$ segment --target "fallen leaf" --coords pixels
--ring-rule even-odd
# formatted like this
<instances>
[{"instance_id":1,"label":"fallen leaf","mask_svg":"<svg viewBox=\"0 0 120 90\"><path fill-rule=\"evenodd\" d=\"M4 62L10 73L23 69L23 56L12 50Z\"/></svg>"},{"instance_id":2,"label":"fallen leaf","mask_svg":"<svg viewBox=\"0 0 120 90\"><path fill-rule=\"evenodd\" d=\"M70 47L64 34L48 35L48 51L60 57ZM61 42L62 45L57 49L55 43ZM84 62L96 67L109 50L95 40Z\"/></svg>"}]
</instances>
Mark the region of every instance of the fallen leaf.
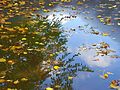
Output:
<instances>
[{"instance_id":1,"label":"fallen leaf","mask_svg":"<svg viewBox=\"0 0 120 90\"><path fill-rule=\"evenodd\" d=\"M12 83L17 84L20 82L17 80Z\"/></svg>"},{"instance_id":2,"label":"fallen leaf","mask_svg":"<svg viewBox=\"0 0 120 90\"><path fill-rule=\"evenodd\" d=\"M6 62L6 59L2 58L0 58L0 62Z\"/></svg>"},{"instance_id":3,"label":"fallen leaf","mask_svg":"<svg viewBox=\"0 0 120 90\"><path fill-rule=\"evenodd\" d=\"M109 33L102 33L102 36L109 36Z\"/></svg>"},{"instance_id":4,"label":"fallen leaf","mask_svg":"<svg viewBox=\"0 0 120 90\"><path fill-rule=\"evenodd\" d=\"M8 62L7 63L12 65L16 63L12 60L8 60Z\"/></svg>"},{"instance_id":5,"label":"fallen leaf","mask_svg":"<svg viewBox=\"0 0 120 90\"><path fill-rule=\"evenodd\" d=\"M46 90L55 90L53 88L49 87L47 87Z\"/></svg>"},{"instance_id":6,"label":"fallen leaf","mask_svg":"<svg viewBox=\"0 0 120 90\"><path fill-rule=\"evenodd\" d=\"M57 70L61 67L57 66L52 67L56 70Z\"/></svg>"},{"instance_id":7,"label":"fallen leaf","mask_svg":"<svg viewBox=\"0 0 120 90\"><path fill-rule=\"evenodd\" d=\"M23 41L27 40L27 38L22 38Z\"/></svg>"},{"instance_id":8,"label":"fallen leaf","mask_svg":"<svg viewBox=\"0 0 120 90\"><path fill-rule=\"evenodd\" d=\"M4 79L0 79L0 83L3 83L7 80Z\"/></svg>"},{"instance_id":9,"label":"fallen leaf","mask_svg":"<svg viewBox=\"0 0 120 90\"><path fill-rule=\"evenodd\" d=\"M23 52L23 54L27 54L27 52Z\"/></svg>"},{"instance_id":10,"label":"fallen leaf","mask_svg":"<svg viewBox=\"0 0 120 90\"><path fill-rule=\"evenodd\" d=\"M71 76L68 77L69 81L70 80L74 78Z\"/></svg>"},{"instance_id":11,"label":"fallen leaf","mask_svg":"<svg viewBox=\"0 0 120 90\"><path fill-rule=\"evenodd\" d=\"M107 79L109 75L106 73L103 75L98 75L103 79Z\"/></svg>"},{"instance_id":12,"label":"fallen leaf","mask_svg":"<svg viewBox=\"0 0 120 90\"><path fill-rule=\"evenodd\" d=\"M26 78L21 78L21 81L28 81L28 79Z\"/></svg>"},{"instance_id":13,"label":"fallen leaf","mask_svg":"<svg viewBox=\"0 0 120 90\"><path fill-rule=\"evenodd\" d=\"M119 84L119 80L112 80L109 86L111 87L109 88L115 89L120 88Z\"/></svg>"}]
</instances>

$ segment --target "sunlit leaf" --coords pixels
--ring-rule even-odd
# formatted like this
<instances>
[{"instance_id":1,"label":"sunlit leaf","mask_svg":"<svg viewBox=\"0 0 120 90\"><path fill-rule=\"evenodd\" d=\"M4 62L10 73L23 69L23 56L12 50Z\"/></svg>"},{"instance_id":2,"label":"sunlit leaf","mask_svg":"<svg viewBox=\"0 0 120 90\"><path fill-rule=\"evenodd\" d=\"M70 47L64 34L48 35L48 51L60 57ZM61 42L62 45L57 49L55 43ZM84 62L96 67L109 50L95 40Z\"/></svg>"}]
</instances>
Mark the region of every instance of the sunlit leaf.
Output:
<instances>
[{"instance_id":1,"label":"sunlit leaf","mask_svg":"<svg viewBox=\"0 0 120 90\"><path fill-rule=\"evenodd\" d=\"M120 88L119 83L119 81L117 80L112 80L109 86L111 87L109 88L116 89Z\"/></svg>"},{"instance_id":2,"label":"sunlit leaf","mask_svg":"<svg viewBox=\"0 0 120 90\"><path fill-rule=\"evenodd\" d=\"M104 75L100 75L101 78L103 79L107 79L109 75L106 73Z\"/></svg>"},{"instance_id":3,"label":"sunlit leaf","mask_svg":"<svg viewBox=\"0 0 120 90\"><path fill-rule=\"evenodd\" d=\"M109 33L102 33L102 36L109 36Z\"/></svg>"},{"instance_id":4,"label":"sunlit leaf","mask_svg":"<svg viewBox=\"0 0 120 90\"><path fill-rule=\"evenodd\" d=\"M22 38L23 41L27 40L27 38Z\"/></svg>"},{"instance_id":5,"label":"sunlit leaf","mask_svg":"<svg viewBox=\"0 0 120 90\"><path fill-rule=\"evenodd\" d=\"M70 80L74 78L71 76L68 77L69 81Z\"/></svg>"},{"instance_id":6,"label":"sunlit leaf","mask_svg":"<svg viewBox=\"0 0 120 90\"><path fill-rule=\"evenodd\" d=\"M28 81L28 79L26 78L21 78L21 81Z\"/></svg>"},{"instance_id":7,"label":"sunlit leaf","mask_svg":"<svg viewBox=\"0 0 120 90\"><path fill-rule=\"evenodd\" d=\"M55 90L53 88L49 87L47 87L46 90Z\"/></svg>"},{"instance_id":8,"label":"sunlit leaf","mask_svg":"<svg viewBox=\"0 0 120 90\"><path fill-rule=\"evenodd\" d=\"M0 58L0 62L6 62L6 59L2 58Z\"/></svg>"},{"instance_id":9,"label":"sunlit leaf","mask_svg":"<svg viewBox=\"0 0 120 90\"><path fill-rule=\"evenodd\" d=\"M16 63L12 60L8 60L8 62L7 63L12 65Z\"/></svg>"},{"instance_id":10,"label":"sunlit leaf","mask_svg":"<svg viewBox=\"0 0 120 90\"><path fill-rule=\"evenodd\" d=\"M61 69L59 68L61 67L57 66L52 67L56 70Z\"/></svg>"},{"instance_id":11,"label":"sunlit leaf","mask_svg":"<svg viewBox=\"0 0 120 90\"><path fill-rule=\"evenodd\" d=\"M0 83L3 83L7 80L4 79L0 79Z\"/></svg>"},{"instance_id":12,"label":"sunlit leaf","mask_svg":"<svg viewBox=\"0 0 120 90\"><path fill-rule=\"evenodd\" d=\"M7 90L16 90L18 89L12 88L7 88Z\"/></svg>"},{"instance_id":13,"label":"sunlit leaf","mask_svg":"<svg viewBox=\"0 0 120 90\"><path fill-rule=\"evenodd\" d=\"M79 1L77 3L78 5L82 5L84 3Z\"/></svg>"},{"instance_id":14,"label":"sunlit leaf","mask_svg":"<svg viewBox=\"0 0 120 90\"><path fill-rule=\"evenodd\" d=\"M19 83L19 80L17 80L12 83L17 84Z\"/></svg>"},{"instance_id":15,"label":"sunlit leaf","mask_svg":"<svg viewBox=\"0 0 120 90\"><path fill-rule=\"evenodd\" d=\"M23 54L27 54L27 52L23 52Z\"/></svg>"}]
</instances>

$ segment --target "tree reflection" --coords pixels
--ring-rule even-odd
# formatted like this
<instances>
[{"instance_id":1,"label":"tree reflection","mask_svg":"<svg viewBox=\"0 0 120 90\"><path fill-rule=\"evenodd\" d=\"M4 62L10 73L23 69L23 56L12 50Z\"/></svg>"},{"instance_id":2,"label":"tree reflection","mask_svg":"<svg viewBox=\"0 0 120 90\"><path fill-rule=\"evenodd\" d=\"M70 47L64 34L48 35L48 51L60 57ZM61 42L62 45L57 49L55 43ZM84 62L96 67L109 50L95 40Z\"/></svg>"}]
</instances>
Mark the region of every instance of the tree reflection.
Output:
<instances>
[{"instance_id":1,"label":"tree reflection","mask_svg":"<svg viewBox=\"0 0 120 90\"><path fill-rule=\"evenodd\" d=\"M34 19L29 20L25 21L20 24L14 24L16 23L9 25L1 26L0 35L0 84L0 88L4 90L10 88L14 89L29 90L38 89L43 90L48 86L56 89L65 90L69 89L70 90L72 89L72 80L71 78L76 76L76 72L79 71L90 71L90 69L88 68L84 70L84 68L78 63L74 63L73 65L74 59L79 54L76 54L71 57L69 57L70 53L67 52L67 47L64 46L67 41L64 34L63 36L63 31L59 30L60 26L59 22L50 23L45 19L39 19L39 15ZM47 82L48 79L50 79L50 83Z\"/></svg>"}]
</instances>

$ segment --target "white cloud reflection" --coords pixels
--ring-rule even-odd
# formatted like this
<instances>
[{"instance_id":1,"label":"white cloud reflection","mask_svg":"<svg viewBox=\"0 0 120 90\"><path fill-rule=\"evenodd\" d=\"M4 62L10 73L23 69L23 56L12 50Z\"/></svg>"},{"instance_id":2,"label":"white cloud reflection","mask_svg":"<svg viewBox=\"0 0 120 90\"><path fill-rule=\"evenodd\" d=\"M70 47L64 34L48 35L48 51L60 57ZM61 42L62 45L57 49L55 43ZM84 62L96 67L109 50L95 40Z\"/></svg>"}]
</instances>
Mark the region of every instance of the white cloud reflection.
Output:
<instances>
[{"instance_id":1,"label":"white cloud reflection","mask_svg":"<svg viewBox=\"0 0 120 90\"><path fill-rule=\"evenodd\" d=\"M81 58L89 65L92 67L93 66L102 67L106 67L110 66L113 62L112 58L111 58L108 56L95 56L95 51L93 50L89 50L89 51L81 53L82 55L79 57ZM94 61L97 59L98 59L98 61Z\"/></svg>"},{"instance_id":2,"label":"white cloud reflection","mask_svg":"<svg viewBox=\"0 0 120 90\"><path fill-rule=\"evenodd\" d=\"M119 46L117 42L116 44L116 42L112 40L112 38L108 36L106 37L105 37L98 35L87 34L83 32L77 31L75 32L77 33L72 33L68 39L68 44L67 42L68 50L69 51L73 53L80 52L77 50L80 45L84 44L95 43L106 42L111 45L112 48L116 50L114 51L118 51L119 47L117 46ZM86 62L86 63L92 67L96 66L99 67L107 67L113 64L111 63L114 63L114 60L108 56L103 56L105 57L100 56L94 57L96 55L95 50L90 50L80 53L83 55L80 55L80 58ZM73 28L77 26L82 25L88 24L89 23L85 21L82 16L78 15L80 17L77 17L77 18L73 20L67 19L63 19L61 23L62 23L63 26L64 24L63 28L66 28L64 29L69 30L72 26ZM54 17L53 16L54 13L56 16L57 19L58 17L59 21L62 17L69 16L69 13L62 12L62 16L61 14L60 16L61 12L57 12L51 11L52 12L48 13L49 17L47 18L51 21ZM91 24L89 21L90 25L90 27L93 23L93 20ZM100 29L102 28L98 28L98 31L101 32ZM94 61L95 59L99 59L99 61ZM59 7L58 10L60 9Z\"/></svg>"}]
</instances>

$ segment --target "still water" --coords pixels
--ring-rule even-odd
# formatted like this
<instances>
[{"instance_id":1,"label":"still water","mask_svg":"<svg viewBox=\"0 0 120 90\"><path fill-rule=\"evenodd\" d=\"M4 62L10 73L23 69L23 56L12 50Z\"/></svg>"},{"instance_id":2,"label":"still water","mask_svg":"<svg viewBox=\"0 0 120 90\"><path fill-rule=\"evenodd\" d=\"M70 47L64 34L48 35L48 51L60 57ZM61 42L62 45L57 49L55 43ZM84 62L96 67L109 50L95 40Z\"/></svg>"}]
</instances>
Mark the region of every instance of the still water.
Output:
<instances>
[{"instance_id":1,"label":"still water","mask_svg":"<svg viewBox=\"0 0 120 90\"><path fill-rule=\"evenodd\" d=\"M0 28L0 90L111 90L111 88L119 90L120 88L120 72L119 68L120 58L120 20L120 14L120 5L119 0L107 1L109 0L87 0L79 1L81 0L65 1L53 0L54 4L49 1L45 0L45 5L44 3L35 3L35 0L33 2L25 1L16 1L6 3L4 0L1 3L2 7L1 11L2 11L1 17L4 17L0 22L1 23ZM34 8L35 4L36 4L40 7Z\"/></svg>"},{"instance_id":2,"label":"still water","mask_svg":"<svg viewBox=\"0 0 120 90\"><path fill-rule=\"evenodd\" d=\"M120 78L120 72L119 67L120 59L118 58L112 58L108 56L110 55L103 56L95 56L95 50L89 49L87 48L90 48L92 44L98 44L102 42L105 42L110 45L110 49L115 50L115 52L109 54L112 55L120 55L120 40L119 38L120 34L119 29L120 31L119 26L116 25L116 22L112 23L114 25L106 25L100 22L98 18L97 19L97 15L103 15L102 11L101 13L100 13L96 11L100 8L96 8L98 3L93 1L91 4L87 3L84 5L77 6L74 2L71 4L65 4L56 6L54 9L50 9L51 11L46 14L50 16L48 18L50 21L54 19L52 18L59 18L57 19L61 20L61 18L65 18L61 21L62 26L61 30L62 28L64 30L64 34L67 34L67 38L68 42L67 41L66 47L68 47L68 52L70 52L74 54L77 53L82 53L76 58L76 62L88 64L86 65L90 67L95 71L93 72L78 72L76 77L73 78L73 82L72 86L73 90L110 90L109 85L112 80L116 80ZM111 12L111 10L106 9L104 12L104 16L111 16L112 18L116 17L112 14L116 13L115 10ZM99 32L100 33L108 32L109 34L110 35L106 36L100 34L98 35L89 33L91 32L91 28ZM102 75L107 72L112 72L112 74L106 79L105 80L100 77L100 75ZM80 47L84 47L85 50L81 51L80 52ZM99 57L99 61L93 61L97 58L98 59ZM71 9L74 7L76 7L75 11ZM114 29L115 31L115 32L113 31ZM87 7L89 8L84 8Z\"/></svg>"}]
</instances>

